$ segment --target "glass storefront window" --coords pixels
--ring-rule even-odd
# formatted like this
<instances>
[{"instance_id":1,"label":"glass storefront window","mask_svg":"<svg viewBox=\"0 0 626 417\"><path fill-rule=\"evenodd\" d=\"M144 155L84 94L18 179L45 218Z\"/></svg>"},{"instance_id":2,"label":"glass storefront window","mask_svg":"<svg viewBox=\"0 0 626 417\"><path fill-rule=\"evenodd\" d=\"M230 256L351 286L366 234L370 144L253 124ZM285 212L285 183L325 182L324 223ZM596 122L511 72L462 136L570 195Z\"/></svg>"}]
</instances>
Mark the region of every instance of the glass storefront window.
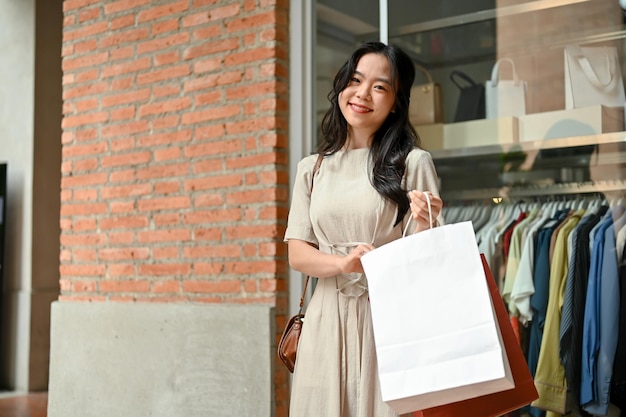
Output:
<instances>
[{"instance_id":1,"label":"glass storefront window","mask_svg":"<svg viewBox=\"0 0 626 417\"><path fill-rule=\"evenodd\" d=\"M579 216L602 214L605 226L613 220L615 240L606 240L617 253L622 264L626 231L626 151L624 74L626 70L626 0L379 0L316 0L315 83L317 125L328 107L326 97L337 69L362 40L387 39L403 48L413 59L418 69L411 100L416 107L411 115L424 147L431 153L438 173L446 223L472 220L481 249L487 256L501 290L507 302L513 299L511 279L516 281L525 241L540 229L522 231L516 239L514 228L524 219L541 213L555 225L574 213ZM540 354L546 359L528 358L540 395L531 415L540 415L548 409L563 415L616 415L614 405L626 406L623 379L611 382L610 376L601 380L603 404L583 405L578 391L582 381L572 379L571 369L560 369L559 340L553 339L555 350ZM534 323L509 304L513 320L519 320L520 342L529 343L529 329ZM558 409L549 401L557 387L574 407ZM541 318L558 337L561 311L556 316ZM565 372L568 387L548 378L559 372ZM566 274L558 273L558 291L566 291ZM561 251L562 261L572 266L567 247ZM529 294L514 295L528 298L535 290L531 271ZM613 314L610 334L617 334L617 317ZM591 275L588 264L576 273ZM600 300L604 307L616 299L610 297ZM624 364L624 345L616 353ZM387 16L387 25L379 25L380 16ZM563 293L548 296L563 301ZM584 250L597 237L591 234ZM620 275L626 271L626 266L618 264ZM517 252L510 251L517 238ZM587 253L589 262L594 253Z\"/></svg>"}]
</instances>

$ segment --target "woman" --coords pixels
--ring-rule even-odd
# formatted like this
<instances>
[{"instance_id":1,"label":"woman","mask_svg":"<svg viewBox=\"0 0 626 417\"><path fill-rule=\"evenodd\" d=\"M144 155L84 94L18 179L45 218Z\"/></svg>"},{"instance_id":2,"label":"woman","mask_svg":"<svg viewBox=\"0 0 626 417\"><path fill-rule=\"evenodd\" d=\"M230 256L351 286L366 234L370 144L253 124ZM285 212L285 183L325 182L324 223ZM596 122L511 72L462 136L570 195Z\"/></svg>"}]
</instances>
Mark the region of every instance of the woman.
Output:
<instances>
[{"instance_id":1,"label":"woman","mask_svg":"<svg viewBox=\"0 0 626 417\"><path fill-rule=\"evenodd\" d=\"M418 137L408 118L409 98L415 72L411 59L398 47L370 41L357 49L336 75L330 97L331 107L322 121L323 141L318 152L325 155L310 187L317 155L308 156L299 162L285 239L288 243L290 266L299 272L319 278L314 294L308 305L293 378L290 412L291 417L393 417L398 416L381 398L366 281L360 259L368 251L401 237L406 223L411 222L409 234L431 228L425 193L429 194L432 206L433 226L442 209L442 201L438 196L436 172L430 155L417 147Z\"/></svg>"}]
</instances>

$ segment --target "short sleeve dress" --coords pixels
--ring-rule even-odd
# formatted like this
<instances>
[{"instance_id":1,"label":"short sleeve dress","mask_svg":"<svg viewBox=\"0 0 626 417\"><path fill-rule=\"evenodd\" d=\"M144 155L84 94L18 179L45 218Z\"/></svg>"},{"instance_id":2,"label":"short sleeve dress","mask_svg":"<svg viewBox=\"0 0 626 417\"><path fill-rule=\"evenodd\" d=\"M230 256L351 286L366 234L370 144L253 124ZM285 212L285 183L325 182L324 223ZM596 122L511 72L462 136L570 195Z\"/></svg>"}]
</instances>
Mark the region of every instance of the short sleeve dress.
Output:
<instances>
[{"instance_id":1,"label":"short sleeve dress","mask_svg":"<svg viewBox=\"0 0 626 417\"><path fill-rule=\"evenodd\" d=\"M366 277L362 274L345 274L318 280L314 293L306 309L305 324L301 335L293 378L290 405L290 417L398 417L397 413L382 401L379 384ZM369 181L369 147L338 152L325 157L315 177L313 192L310 191L312 172L317 156L312 154L299 162L293 192L285 240L298 239L317 244L320 250L327 253L346 254L360 243L370 243L377 247L401 237L405 222L410 219L410 211L399 225L394 226L397 211L396 206L379 195ZM417 189L438 195L438 181L431 155L417 147L408 154L403 186L406 190Z\"/></svg>"}]
</instances>

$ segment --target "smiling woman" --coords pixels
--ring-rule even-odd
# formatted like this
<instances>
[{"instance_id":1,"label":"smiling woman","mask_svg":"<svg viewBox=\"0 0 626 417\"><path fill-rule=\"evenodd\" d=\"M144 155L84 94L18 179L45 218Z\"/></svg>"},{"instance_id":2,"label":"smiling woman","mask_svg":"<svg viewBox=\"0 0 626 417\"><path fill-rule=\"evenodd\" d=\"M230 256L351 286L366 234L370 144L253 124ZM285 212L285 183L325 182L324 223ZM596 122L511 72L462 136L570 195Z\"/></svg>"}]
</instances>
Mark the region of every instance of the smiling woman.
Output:
<instances>
[{"instance_id":1,"label":"smiling woman","mask_svg":"<svg viewBox=\"0 0 626 417\"><path fill-rule=\"evenodd\" d=\"M367 54L360 59L354 74L349 83L339 95L339 104L341 111L349 126L349 132L347 147L351 149L364 147L368 147L375 133L393 109L395 101L395 95L390 76L389 60L383 55L377 54Z\"/></svg>"},{"instance_id":2,"label":"smiling woman","mask_svg":"<svg viewBox=\"0 0 626 417\"><path fill-rule=\"evenodd\" d=\"M324 156L320 168L313 174L317 155L306 156L298 165L285 239L288 243L290 265L297 271L320 278L307 310L295 366L289 414L294 416L393 417L398 415L381 399L368 295L368 286L360 258L374 248L401 237L404 226L411 222L413 233L430 227L425 193L431 195L433 214L437 218L443 205L438 196L437 177L430 155L418 147L418 137L408 118L410 91L415 72L411 59L398 47L370 41L358 48L338 71L329 95L330 107L321 124L323 140L317 152ZM314 174L315 188L311 189Z\"/></svg>"}]
</instances>

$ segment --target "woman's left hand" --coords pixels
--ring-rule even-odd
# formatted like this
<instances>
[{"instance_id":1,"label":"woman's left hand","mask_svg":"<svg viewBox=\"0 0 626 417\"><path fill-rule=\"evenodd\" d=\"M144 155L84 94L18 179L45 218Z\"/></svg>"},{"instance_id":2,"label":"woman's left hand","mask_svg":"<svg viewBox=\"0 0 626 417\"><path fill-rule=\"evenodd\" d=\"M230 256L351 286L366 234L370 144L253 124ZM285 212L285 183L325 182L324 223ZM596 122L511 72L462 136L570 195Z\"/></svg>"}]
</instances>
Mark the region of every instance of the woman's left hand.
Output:
<instances>
[{"instance_id":1,"label":"woman's left hand","mask_svg":"<svg viewBox=\"0 0 626 417\"><path fill-rule=\"evenodd\" d=\"M443 207L443 202L440 197L434 195L429 191L424 192L416 190L409 191L410 207L413 218L417 224L415 232L419 232L436 226L437 219ZM427 197L424 195L427 194L430 199L432 216L432 225L430 222Z\"/></svg>"}]
</instances>

